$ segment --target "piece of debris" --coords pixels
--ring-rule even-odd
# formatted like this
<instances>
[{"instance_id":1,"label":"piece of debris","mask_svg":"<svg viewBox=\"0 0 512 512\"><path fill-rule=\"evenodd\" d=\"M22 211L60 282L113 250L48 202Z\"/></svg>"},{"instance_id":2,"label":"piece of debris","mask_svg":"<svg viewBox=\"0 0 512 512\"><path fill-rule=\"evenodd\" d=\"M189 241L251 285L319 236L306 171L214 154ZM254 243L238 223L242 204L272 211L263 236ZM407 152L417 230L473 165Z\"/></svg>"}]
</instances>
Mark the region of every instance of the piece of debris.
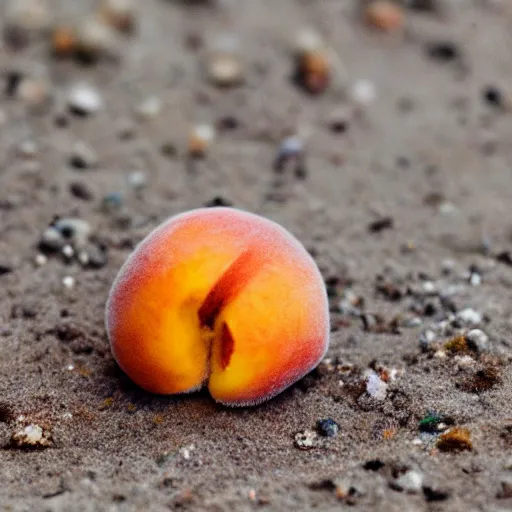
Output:
<instances>
[{"instance_id":1,"label":"piece of debris","mask_svg":"<svg viewBox=\"0 0 512 512\"><path fill-rule=\"evenodd\" d=\"M316 428L318 434L324 437L330 437L328 438L334 437L338 434L339 430L339 426L331 417L326 419L322 419L317 421Z\"/></svg>"},{"instance_id":2,"label":"piece of debris","mask_svg":"<svg viewBox=\"0 0 512 512\"><path fill-rule=\"evenodd\" d=\"M440 435L436 444L437 448L446 452L458 452L466 450L470 451L473 449L473 445L471 441L470 430L464 427L454 427Z\"/></svg>"},{"instance_id":3,"label":"piece of debris","mask_svg":"<svg viewBox=\"0 0 512 512\"><path fill-rule=\"evenodd\" d=\"M51 435L40 426L36 424L30 424L20 428L13 433L11 439L11 446L23 449L41 449L49 447L52 445Z\"/></svg>"},{"instance_id":4,"label":"piece of debris","mask_svg":"<svg viewBox=\"0 0 512 512\"><path fill-rule=\"evenodd\" d=\"M295 441L294 443L296 447L300 449L305 450L311 449L315 447L318 439L316 432L308 430L303 431L305 432L300 432L295 435Z\"/></svg>"}]
</instances>

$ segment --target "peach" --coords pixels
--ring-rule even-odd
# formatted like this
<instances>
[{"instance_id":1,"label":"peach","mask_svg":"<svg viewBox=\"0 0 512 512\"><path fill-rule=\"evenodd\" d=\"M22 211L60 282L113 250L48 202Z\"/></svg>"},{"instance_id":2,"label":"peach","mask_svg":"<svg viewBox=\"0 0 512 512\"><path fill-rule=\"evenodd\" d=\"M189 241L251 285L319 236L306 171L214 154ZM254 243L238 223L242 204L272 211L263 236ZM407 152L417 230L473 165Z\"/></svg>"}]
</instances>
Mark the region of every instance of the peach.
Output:
<instances>
[{"instance_id":1,"label":"peach","mask_svg":"<svg viewBox=\"0 0 512 512\"><path fill-rule=\"evenodd\" d=\"M313 369L325 355L329 340L329 317L326 291L321 275L313 260L297 239L279 225L262 217L235 209L218 207L193 210L173 217L158 227L143 240L124 264L113 285L106 307L106 326L114 357L125 373L143 389L160 394L172 394L192 392L207 384L210 393L217 402L234 406L256 405L275 396Z\"/></svg>"}]
</instances>

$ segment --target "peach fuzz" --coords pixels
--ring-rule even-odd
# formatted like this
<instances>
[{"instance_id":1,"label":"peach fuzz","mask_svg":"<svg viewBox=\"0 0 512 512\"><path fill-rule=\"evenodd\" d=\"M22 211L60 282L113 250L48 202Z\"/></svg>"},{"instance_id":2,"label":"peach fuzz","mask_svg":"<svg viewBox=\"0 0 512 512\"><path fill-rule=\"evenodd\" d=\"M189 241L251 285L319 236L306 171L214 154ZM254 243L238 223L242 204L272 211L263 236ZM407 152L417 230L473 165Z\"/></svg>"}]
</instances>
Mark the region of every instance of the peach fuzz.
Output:
<instances>
[{"instance_id":1,"label":"peach fuzz","mask_svg":"<svg viewBox=\"0 0 512 512\"><path fill-rule=\"evenodd\" d=\"M329 314L325 287L317 266L300 242L278 224L257 215L230 208L202 208L178 215L161 224L141 242L122 267L113 285L106 307L106 327L115 359L127 375L142 388L154 393L169 394L193 392L206 384L215 401L234 406L256 405L273 397L305 375L317 365L327 350L329 339Z\"/></svg>"}]
</instances>

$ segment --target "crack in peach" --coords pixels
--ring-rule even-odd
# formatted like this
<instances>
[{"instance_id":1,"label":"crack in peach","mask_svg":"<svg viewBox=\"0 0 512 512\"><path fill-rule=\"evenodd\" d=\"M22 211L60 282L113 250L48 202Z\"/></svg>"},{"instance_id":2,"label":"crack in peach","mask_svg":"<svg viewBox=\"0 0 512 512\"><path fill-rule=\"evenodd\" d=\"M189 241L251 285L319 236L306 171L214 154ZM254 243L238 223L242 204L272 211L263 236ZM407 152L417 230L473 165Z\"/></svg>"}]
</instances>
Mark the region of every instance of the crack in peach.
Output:
<instances>
[{"instance_id":1,"label":"crack in peach","mask_svg":"<svg viewBox=\"0 0 512 512\"><path fill-rule=\"evenodd\" d=\"M203 338L210 345L210 357L215 336L214 331L215 323L222 311L241 291L261 269L262 256L255 249L249 248L238 256L217 281L204 300L198 311L199 320L203 334ZM220 333L220 363L222 370L226 369L234 352L235 340L228 324L223 322Z\"/></svg>"}]
</instances>

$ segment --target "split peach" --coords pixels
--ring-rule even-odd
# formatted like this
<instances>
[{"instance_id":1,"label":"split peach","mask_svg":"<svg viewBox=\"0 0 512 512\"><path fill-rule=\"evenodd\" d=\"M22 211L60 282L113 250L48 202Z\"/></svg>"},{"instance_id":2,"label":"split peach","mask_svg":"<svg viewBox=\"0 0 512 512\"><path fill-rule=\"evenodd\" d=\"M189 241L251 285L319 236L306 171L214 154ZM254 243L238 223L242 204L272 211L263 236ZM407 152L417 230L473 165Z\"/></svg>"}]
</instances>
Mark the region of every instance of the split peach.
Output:
<instances>
[{"instance_id":1,"label":"split peach","mask_svg":"<svg viewBox=\"0 0 512 512\"><path fill-rule=\"evenodd\" d=\"M124 264L112 287L106 307L106 327L115 359L127 375L142 388L158 394L191 393L206 384L212 397L223 404L237 406L254 405L270 399L312 370L324 356L329 343L329 314L325 286L316 264L299 241L278 224L257 215L230 208L199 208L173 217L158 227L143 240Z\"/></svg>"}]
</instances>

